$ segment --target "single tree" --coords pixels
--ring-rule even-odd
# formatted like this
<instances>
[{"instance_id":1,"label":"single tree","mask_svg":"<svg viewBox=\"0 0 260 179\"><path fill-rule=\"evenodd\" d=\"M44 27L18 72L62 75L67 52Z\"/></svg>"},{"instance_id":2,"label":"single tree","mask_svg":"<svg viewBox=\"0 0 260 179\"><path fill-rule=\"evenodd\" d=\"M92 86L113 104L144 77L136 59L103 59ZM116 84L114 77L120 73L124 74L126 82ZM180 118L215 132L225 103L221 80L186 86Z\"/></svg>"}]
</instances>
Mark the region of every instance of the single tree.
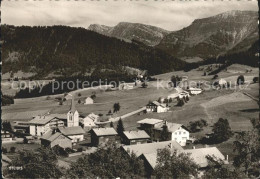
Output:
<instances>
[{"instance_id":1,"label":"single tree","mask_svg":"<svg viewBox=\"0 0 260 179\"><path fill-rule=\"evenodd\" d=\"M110 123L110 127L113 128L114 128L114 125L112 121Z\"/></svg>"},{"instance_id":2,"label":"single tree","mask_svg":"<svg viewBox=\"0 0 260 179\"><path fill-rule=\"evenodd\" d=\"M260 141L259 130L260 122L255 120L256 121L252 121L253 125L253 130L245 132L240 132L236 137L237 141L234 141L234 152L236 152L233 165L236 167L243 168L246 175L249 177L249 172L251 172L256 177L260 175L259 167L260 167L259 161L260 159Z\"/></svg>"},{"instance_id":3,"label":"single tree","mask_svg":"<svg viewBox=\"0 0 260 179\"><path fill-rule=\"evenodd\" d=\"M259 77L254 77L253 80L254 84L255 83L259 82Z\"/></svg>"},{"instance_id":4,"label":"single tree","mask_svg":"<svg viewBox=\"0 0 260 179\"><path fill-rule=\"evenodd\" d=\"M129 155L124 152L114 144L110 144L105 148L101 148L97 149L97 151L86 156L85 155L77 160L76 162L72 162L70 169L66 172L66 178L144 178L144 164L142 160L138 158L133 153Z\"/></svg>"},{"instance_id":5,"label":"single tree","mask_svg":"<svg viewBox=\"0 0 260 179\"><path fill-rule=\"evenodd\" d=\"M163 149L158 150L157 155L157 159L155 169L153 174L154 174L156 178L172 178L176 179L181 178L188 178L192 177L196 178L198 174L198 165L190 158L188 154L184 154L184 153L177 154L177 152L173 152L167 148Z\"/></svg>"},{"instance_id":6,"label":"single tree","mask_svg":"<svg viewBox=\"0 0 260 179\"><path fill-rule=\"evenodd\" d=\"M168 127L166 121L165 122L162 128L161 136L160 137L160 141L167 141L171 138L169 138L169 134Z\"/></svg>"},{"instance_id":7,"label":"single tree","mask_svg":"<svg viewBox=\"0 0 260 179\"><path fill-rule=\"evenodd\" d=\"M117 125L117 133L120 135L118 136L122 136L124 131L124 126L121 118L120 118Z\"/></svg>"},{"instance_id":8,"label":"single tree","mask_svg":"<svg viewBox=\"0 0 260 179\"><path fill-rule=\"evenodd\" d=\"M215 142L222 142L228 140L232 135L232 133L231 128L227 119L220 118L213 126L212 133L213 131L213 136L212 136Z\"/></svg>"},{"instance_id":9,"label":"single tree","mask_svg":"<svg viewBox=\"0 0 260 179\"><path fill-rule=\"evenodd\" d=\"M81 95L81 93L78 93L78 97L82 96Z\"/></svg>"},{"instance_id":10,"label":"single tree","mask_svg":"<svg viewBox=\"0 0 260 179\"><path fill-rule=\"evenodd\" d=\"M60 168L58 167L57 162L57 157L53 150L48 148L40 148L35 151L34 150L30 150L20 151L17 157L11 161L11 166L21 166L24 168L21 170L7 170L7 174L8 178L58 178L62 177L62 172Z\"/></svg>"},{"instance_id":11,"label":"single tree","mask_svg":"<svg viewBox=\"0 0 260 179\"><path fill-rule=\"evenodd\" d=\"M245 81L245 79L243 75L239 75L241 76L238 76L237 81L238 86L239 85L243 85Z\"/></svg>"},{"instance_id":12,"label":"single tree","mask_svg":"<svg viewBox=\"0 0 260 179\"><path fill-rule=\"evenodd\" d=\"M177 106L181 106L180 107L184 105L185 103L183 99L184 98L180 98L178 97L177 99L178 103L177 101Z\"/></svg>"},{"instance_id":13,"label":"single tree","mask_svg":"<svg viewBox=\"0 0 260 179\"><path fill-rule=\"evenodd\" d=\"M119 103L115 103L113 106L114 112L115 113L119 111L121 107Z\"/></svg>"},{"instance_id":14,"label":"single tree","mask_svg":"<svg viewBox=\"0 0 260 179\"><path fill-rule=\"evenodd\" d=\"M11 123L8 121L3 121L2 124L2 129L4 132L7 131L11 132L12 130Z\"/></svg>"},{"instance_id":15,"label":"single tree","mask_svg":"<svg viewBox=\"0 0 260 179\"><path fill-rule=\"evenodd\" d=\"M24 136L23 142L24 144L28 144L28 139L25 137Z\"/></svg>"},{"instance_id":16,"label":"single tree","mask_svg":"<svg viewBox=\"0 0 260 179\"><path fill-rule=\"evenodd\" d=\"M15 153L16 149L16 147L12 146L10 149L10 153Z\"/></svg>"},{"instance_id":17,"label":"single tree","mask_svg":"<svg viewBox=\"0 0 260 179\"><path fill-rule=\"evenodd\" d=\"M81 104L81 100L79 98L78 103L79 104Z\"/></svg>"}]
</instances>

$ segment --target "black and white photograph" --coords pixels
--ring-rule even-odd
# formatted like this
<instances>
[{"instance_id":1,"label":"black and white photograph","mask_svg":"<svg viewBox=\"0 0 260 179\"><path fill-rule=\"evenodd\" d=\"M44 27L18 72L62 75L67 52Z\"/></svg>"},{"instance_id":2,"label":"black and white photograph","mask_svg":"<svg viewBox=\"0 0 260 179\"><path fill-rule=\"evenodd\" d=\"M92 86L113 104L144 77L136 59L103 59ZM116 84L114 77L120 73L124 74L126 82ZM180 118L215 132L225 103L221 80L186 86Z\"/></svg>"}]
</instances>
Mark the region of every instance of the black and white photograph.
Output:
<instances>
[{"instance_id":1,"label":"black and white photograph","mask_svg":"<svg viewBox=\"0 0 260 179\"><path fill-rule=\"evenodd\" d=\"M1 7L1 141L1 170L3 178L22 178L26 179L51 178L126 179L130 178L173 179L231 179L260 178L260 131L259 108L259 19L257 0L69 0L1 0Z\"/></svg>"}]
</instances>

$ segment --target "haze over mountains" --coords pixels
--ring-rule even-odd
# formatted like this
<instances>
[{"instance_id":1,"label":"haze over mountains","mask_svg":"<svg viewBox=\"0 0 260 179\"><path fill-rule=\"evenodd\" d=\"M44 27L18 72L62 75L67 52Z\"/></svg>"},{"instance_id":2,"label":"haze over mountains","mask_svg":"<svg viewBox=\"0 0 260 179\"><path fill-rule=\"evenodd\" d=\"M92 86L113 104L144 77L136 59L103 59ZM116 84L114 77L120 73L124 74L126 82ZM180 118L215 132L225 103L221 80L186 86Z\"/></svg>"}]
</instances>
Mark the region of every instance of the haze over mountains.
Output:
<instances>
[{"instance_id":1,"label":"haze over mountains","mask_svg":"<svg viewBox=\"0 0 260 179\"><path fill-rule=\"evenodd\" d=\"M251 11L230 11L211 17L196 20L189 26L178 31L170 32L158 27L135 23L122 22L113 27L103 25L91 24L88 29L62 26L42 27L18 27L6 25L2 26L2 43L4 47L2 52L3 72L13 72L18 71L35 72L40 76L45 76L52 73L71 75L79 72L83 74L89 73L94 70L107 69L127 66L149 71L150 74L157 74L185 68L186 63L180 59L187 57L215 58L221 55L229 55L234 53L238 54L242 52L245 58L250 50L251 57L258 52L257 43L259 38L257 21L258 17L257 12ZM234 56L232 62L236 63L236 56ZM249 59L240 59L239 63ZM254 62L248 64L256 64L254 57ZM252 44L255 47L251 48Z\"/></svg>"}]
</instances>

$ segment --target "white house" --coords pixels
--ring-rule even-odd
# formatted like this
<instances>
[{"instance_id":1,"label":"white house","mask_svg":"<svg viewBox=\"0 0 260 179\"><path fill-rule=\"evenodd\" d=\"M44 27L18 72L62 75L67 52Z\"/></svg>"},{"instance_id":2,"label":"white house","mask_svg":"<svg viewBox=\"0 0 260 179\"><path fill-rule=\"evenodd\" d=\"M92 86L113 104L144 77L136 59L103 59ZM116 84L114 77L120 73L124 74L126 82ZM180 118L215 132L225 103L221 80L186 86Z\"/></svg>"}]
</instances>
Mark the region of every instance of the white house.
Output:
<instances>
[{"instance_id":1,"label":"white house","mask_svg":"<svg viewBox=\"0 0 260 179\"><path fill-rule=\"evenodd\" d=\"M58 131L71 139L72 139L72 143L76 143L84 140L84 135L85 131L79 126L75 126L71 127L60 127L59 126Z\"/></svg>"},{"instance_id":2,"label":"white house","mask_svg":"<svg viewBox=\"0 0 260 179\"><path fill-rule=\"evenodd\" d=\"M32 120L28 122L29 124L29 133L33 136L41 136L51 129L54 128L61 127L65 125L65 123L63 119L58 118L53 114L48 114L50 115L37 116L32 119Z\"/></svg>"},{"instance_id":3,"label":"white house","mask_svg":"<svg viewBox=\"0 0 260 179\"><path fill-rule=\"evenodd\" d=\"M190 97L189 92L185 91L181 91L183 92L179 93L179 98L182 99L183 97L187 98L185 97Z\"/></svg>"},{"instance_id":4,"label":"white house","mask_svg":"<svg viewBox=\"0 0 260 179\"><path fill-rule=\"evenodd\" d=\"M227 87L227 81L223 79L221 79L218 81L218 85L221 87Z\"/></svg>"},{"instance_id":5,"label":"white house","mask_svg":"<svg viewBox=\"0 0 260 179\"><path fill-rule=\"evenodd\" d=\"M84 130L86 127L86 129L90 129L97 126L97 125L94 123L98 121L99 116L93 113L90 113L90 114L86 116L86 117L81 120L81 122L84 126Z\"/></svg>"},{"instance_id":6,"label":"white house","mask_svg":"<svg viewBox=\"0 0 260 179\"><path fill-rule=\"evenodd\" d=\"M154 102L149 102L151 103L147 104L146 109L147 112L156 112L158 113L167 112L169 108L165 105L167 104L162 104L157 101L152 101Z\"/></svg>"},{"instance_id":7,"label":"white house","mask_svg":"<svg viewBox=\"0 0 260 179\"><path fill-rule=\"evenodd\" d=\"M94 102L94 101L91 97L87 97L85 100L84 105L91 104L95 103Z\"/></svg>"},{"instance_id":8,"label":"white house","mask_svg":"<svg viewBox=\"0 0 260 179\"><path fill-rule=\"evenodd\" d=\"M196 95L202 93L202 89L198 88L195 88L191 87L187 90L191 93L189 94Z\"/></svg>"},{"instance_id":9,"label":"white house","mask_svg":"<svg viewBox=\"0 0 260 179\"><path fill-rule=\"evenodd\" d=\"M157 138L158 140L160 137L161 131L163 130L163 126L166 124L171 137L171 140L173 140L177 142L182 146L185 146L187 141L190 137L189 135L189 131L186 127L181 124L173 123L165 121L166 122L156 124L154 127L155 139ZM157 135L155 134L158 133Z\"/></svg>"}]
</instances>

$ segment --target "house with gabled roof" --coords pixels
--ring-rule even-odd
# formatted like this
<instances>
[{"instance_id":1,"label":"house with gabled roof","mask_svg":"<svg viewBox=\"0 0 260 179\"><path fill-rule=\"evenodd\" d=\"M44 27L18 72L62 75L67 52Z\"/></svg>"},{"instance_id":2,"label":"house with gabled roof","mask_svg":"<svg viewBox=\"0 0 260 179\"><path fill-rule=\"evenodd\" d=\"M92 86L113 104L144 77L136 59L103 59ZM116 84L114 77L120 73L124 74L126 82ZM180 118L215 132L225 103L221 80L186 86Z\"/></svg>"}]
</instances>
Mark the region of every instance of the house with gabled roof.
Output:
<instances>
[{"instance_id":1,"label":"house with gabled roof","mask_svg":"<svg viewBox=\"0 0 260 179\"><path fill-rule=\"evenodd\" d=\"M146 143L150 140L150 136L143 130L139 130L137 131L125 131L123 132L122 141L123 144L128 145L139 144Z\"/></svg>"},{"instance_id":2,"label":"house with gabled roof","mask_svg":"<svg viewBox=\"0 0 260 179\"><path fill-rule=\"evenodd\" d=\"M158 149L162 149L167 148L171 150L172 151L181 151L184 149L175 141L163 141L165 142L160 142L148 143L132 145L126 145L121 147L123 151L127 152L130 156L132 152L133 153L138 157L144 154L156 153Z\"/></svg>"},{"instance_id":3,"label":"house with gabled roof","mask_svg":"<svg viewBox=\"0 0 260 179\"><path fill-rule=\"evenodd\" d=\"M31 135L36 136L41 136L45 133L51 129L64 126L65 124L65 119L61 119L60 117L56 117L56 114L48 114L41 116L37 116L33 118L33 119L28 122L30 127L29 126L29 131Z\"/></svg>"},{"instance_id":4,"label":"house with gabled roof","mask_svg":"<svg viewBox=\"0 0 260 179\"><path fill-rule=\"evenodd\" d=\"M91 137L91 144L94 146L100 146L105 144L109 142L111 143L112 142L116 142L118 138L117 139L118 134L115 130L114 128L95 128L90 131Z\"/></svg>"},{"instance_id":5,"label":"house with gabled roof","mask_svg":"<svg viewBox=\"0 0 260 179\"><path fill-rule=\"evenodd\" d=\"M220 160L224 161L225 164L228 164L228 162L222 153L215 147L210 147L206 148L202 148L185 150L177 150L177 155L181 153L183 153L188 154L191 159L199 166L199 169L200 173L204 171L205 168L209 165L208 156L211 156L214 160L218 161ZM144 163L146 174L149 178L150 177L157 164L157 152L153 152L155 153L143 153L139 158L143 160L144 160Z\"/></svg>"},{"instance_id":6,"label":"house with gabled roof","mask_svg":"<svg viewBox=\"0 0 260 179\"><path fill-rule=\"evenodd\" d=\"M51 148L57 145L58 145L63 148L65 149L66 148L72 148L72 139L69 137L65 135L60 132L58 132L55 130L51 130L49 131L43 135L40 139L41 141L41 145L45 147L51 147Z\"/></svg>"},{"instance_id":7,"label":"house with gabled roof","mask_svg":"<svg viewBox=\"0 0 260 179\"><path fill-rule=\"evenodd\" d=\"M159 113L166 112L170 109L166 106L166 104L161 103L157 101L152 101L154 102L149 102L146 106L146 111L149 112L155 112Z\"/></svg>"},{"instance_id":8,"label":"house with gabled roof","mask_svg":"<svg viewBox=\"0 0 260 179\"><path fill-rule=\"evenodd\" d=\"M72 139L72 143L76 143L84 140L84 136L85 132L82 128L83 127L78 126L75 126L71 127L59 127L57 131L58 131L68 137Z\"/></svg>"},{"instance_id":9,"label":"house with gabled roof","mask_svg":"<svg viewBox=\"0 0 260 179\"><path fill-rule=\"evenodd\" d=\"M140 125L139 129L142 130L146 131L149 136L152 137L151 134L152 136L153 129L155 126L156 125L164 122L162 121L164 120L158 119L150 118L146 118L144 119L139 121L136 123L140 124Z\"/></svg>"},{"instance_id":10,"label":"house with gabled roof","mask_svg":"<svg viewBox=\"0 0 260 179\"><path fill-rule=\"evenodd\" d=\"M169 135L169 140L173 140L177 142L182 146L185 146L187 141L190 138L189 133L190 133L189 129L184 126L183 124L173 123L165 121L163 122L158 124L154 126L153 131L153 140L160 141L161 134L163 129L163 126L166 125L168 129Z\"/></svg>"},{"instance_id":11,"label":"house with gabled roof","mask_svg":"<svg viewBox=\"0 0 260 179\"><path fill-rule=\"evenodd\" d=\"M84 118L79 121L83 124L85 130L91 130L93 128L97 127L96 122L98 121L99 117L99 116L93 113L91 113Z\"/></svg>"}]
</instances>

